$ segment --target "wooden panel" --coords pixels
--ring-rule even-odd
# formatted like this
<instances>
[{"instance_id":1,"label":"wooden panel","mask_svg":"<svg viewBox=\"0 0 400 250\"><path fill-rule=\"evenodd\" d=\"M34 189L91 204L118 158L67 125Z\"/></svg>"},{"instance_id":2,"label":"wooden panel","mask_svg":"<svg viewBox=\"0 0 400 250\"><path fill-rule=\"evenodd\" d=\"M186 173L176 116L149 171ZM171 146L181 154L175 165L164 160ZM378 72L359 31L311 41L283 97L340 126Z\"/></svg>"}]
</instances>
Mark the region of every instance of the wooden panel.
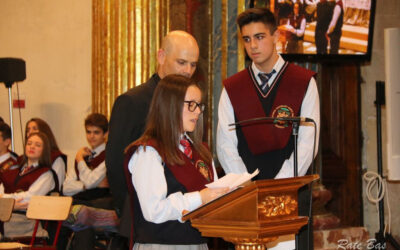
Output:
<instances>
[{"instance_id":1,"label":"wooden panel","mask_svg":"<svg viewBox=\"0 0 400 250\"><path fill-rule=\"evenodd\" d=\"M328 210L337 215L341 220L341 226L357 226L362 224L361 175L361 147L360 110L359 67L355 64L346 64L336 65L326 64L322 66L321 87L321 134L322 156L322 181L326 188L332 191L333 197L331 201L328 205Z\"/></svg>"}]
</instances>

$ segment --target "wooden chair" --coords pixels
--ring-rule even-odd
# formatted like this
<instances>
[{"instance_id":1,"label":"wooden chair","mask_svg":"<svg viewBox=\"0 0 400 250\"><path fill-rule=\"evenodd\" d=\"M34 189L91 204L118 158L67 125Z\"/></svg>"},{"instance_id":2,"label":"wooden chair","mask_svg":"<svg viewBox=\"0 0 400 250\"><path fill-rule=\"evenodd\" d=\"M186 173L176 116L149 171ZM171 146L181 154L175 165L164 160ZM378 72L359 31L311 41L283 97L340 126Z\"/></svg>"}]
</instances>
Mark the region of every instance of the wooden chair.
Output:
<instances>
[{"instance_id":1,"label":"wooden chair","mask_svg":"<svg viewBox=\"0 0 400 250\"><path fill-rule=\"evenodd\" d=\"M68 217L70 209L72 202L72 197L54 196L33 196L30 201L28 207L26 215L28 219L32 219L36 220L35 226L33 232L30 244L28 245L19 243L9 242L0 243L0 249L55 249L57 242L60 229L63 221ZM37 231L40 221L58 221L57 229L55 237L52 246L46 246L42 247L34 245Z\"/></svg>"},{"instance_id":2,"label":"wooden chair","mask_svg":"<svg viewBox=\"0 0 400 250\"><path fill-rule=\"evenodd\" d=\"M2 222L6 222L10 220L12 212L14 205L15 200L12 198L0 198L0 221Z\"/></svg>"}]
</instances>

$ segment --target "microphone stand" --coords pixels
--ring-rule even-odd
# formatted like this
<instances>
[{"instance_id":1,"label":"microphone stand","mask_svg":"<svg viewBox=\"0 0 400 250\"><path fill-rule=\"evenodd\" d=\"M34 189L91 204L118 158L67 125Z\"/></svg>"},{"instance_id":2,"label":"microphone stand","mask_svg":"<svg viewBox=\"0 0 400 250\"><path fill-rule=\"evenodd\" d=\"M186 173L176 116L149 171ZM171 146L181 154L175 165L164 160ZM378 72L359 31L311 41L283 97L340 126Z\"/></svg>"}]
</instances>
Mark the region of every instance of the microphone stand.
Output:
<instances>
[{"instance_id":1,"label":"microphone stand","mask_svg":"<svg viewBox=\"0 0 400 250\"><path fill-rule=\"evenodd\" d=\"M298 177L298 156L297 150L298 152L297 140L298 136L299 122L297 121L293 121L292 124L292 133L294 140L294 177Z\"/></svg>"},{"instance_id":2,"label":"microphone stand","mask_svg":"<svg viewBox=\"0 0 400 250\"><path fill-rule=\"evenodd\" d=\"M230 124L229 125L229 126L240 125L248 123L264 121L288 121L292 122L292 133L294 140L294 177L298 177L298 156L297 141L298 135L299 125L301 121L308 122L314 122L313 119L309 118L299 117L257 117L259 118L255 118L241 121Z\"/></svg>"},{"instance_id":3,"label":"microphone stand","mask_svg":"<svg viewBox=\"0 0 400 250\"><path fill-rule=\"evenodd\" d=\"M297 177L298 175L298 167L297 144L298 131L299 127L299 122L295 121L293 121L292 126L292 133L294 140L294 177ZM298 250L299 248L299 238L298 234L299 233L295 234L295 249Z\"/></svg>"},{"instance_id":4,"label":"microphone stand","mask_svg":"<svg viewBox=\"0 0 400 250\"><path fill-rule=\"evenodd\" d=\"M294 177L298 177L298 145L297 140L298 136L299 124L302 121L310 122L313 121L311 118L293 117L294 118L286 117L258 117L260 118L255 118L247 120L241 121L231 124L228 125L230 126L235 125L239 125L245 123L260 121L266 121L264 120L271 121L277 120L286 121L291 121L292 123L292 133L294 141L294 173ZM299 250L299 241L298 234L299 233L295 234L295 250ZM311 218L309 218L307 226L309 231L310 230Z\"/></svg>"},{"instance_id":5,"label":"microphone stand","mask_svg":"<svg viewBox=\"0 0 400 250\"><path fill-rule=\"evenodd\" d=\"M293 120L292 123L292 133L294 141L294 151L293 156L294 165L294 177L298 177L298 143L297 141L299 128L299 124L301 120ZM295 250L299 250L299 233L298 233L296 234L295 235ZM307 230L310 230L312 221L311 214L309 214L309 218L310 217L306 226L307 226ZM307 238L308 244L307 243L309 249L310 246L310 241L309 232L308 234L308 240ZM310 199L310 204L308 205L312 206L312 202ZM310 194L311 196L313 195L311 194Z\"/></svg>"}]
</instances>

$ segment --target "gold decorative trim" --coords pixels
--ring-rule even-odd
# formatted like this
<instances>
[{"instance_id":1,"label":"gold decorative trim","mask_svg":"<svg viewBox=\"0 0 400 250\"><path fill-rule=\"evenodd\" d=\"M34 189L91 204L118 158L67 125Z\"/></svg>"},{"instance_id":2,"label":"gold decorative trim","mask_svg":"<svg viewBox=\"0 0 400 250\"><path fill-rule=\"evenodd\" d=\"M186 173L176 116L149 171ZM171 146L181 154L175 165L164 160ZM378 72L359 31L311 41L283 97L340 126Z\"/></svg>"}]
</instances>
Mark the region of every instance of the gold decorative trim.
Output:
<instances>
[{"instance_id":1,"label":"gold decorative trim","mask_svg":"<svg viewBox=\"0 0 400 250\"><path fill-rule=\"evenodd\" d=\"M150 77L156 70L156 59L157 51L160 45L162 37L169 31L169 10L170 0L153 1L141 0L92 0L93 5L92 8L92 38L92 111L102 113L109 116L111 112L112 106L116 97L133 87L139 85Z\"/></svg>"},{"instance_id":2,"label":"gold decorative trim","mask_svg":"<svg viewBox=\"0 0 400 250\"><path fill-rule=\"evenodd\" d=\"M278 237L260 238L249 238L229 237L223 237L224 240L235 244L235 249L238 250L262 250L266 249L265 244L274 241L278 239Z\"/></svg>"},{"instance_id":3,"label":"gold decorative trim","mask_svg":"<svg viewBox=\"0 0 400 250\"><path fill-rule=\"evenodd\" d=\"M227 59L228 53L228 47L227 43L228 37L228 31L227 33L228 27L227 28L228 22L228 1L226 0L222 0L221 17L221 76L222 80L223 80L227 78L227 69L228 63Z\"/></svg>"},{"instance_id":4,"label":"gold decorative trim","mask_svg":"<svg viewBox=\"0 0 400 250\"><path fill-rule=\"evenodd\" d=\"M237 70L238 72L244 69L245 65L245 55L243 43L241 38L241 34L239 29L237 33L238 44L237 53ZM238 11L237 14L238 15L244 11L246 6L245 5L245 0L238 0L237 11Z\"/></svg>"},{"instance_id":5,"label":"gold decorative trim","mask_svg":"<svg viewBox=\"0 0 400 250\"><path fill-rule=\"evenodd\" d=\"M214 89L213 85L214 83L213 60L212 61L213 55L213 24L212 20L213 14L213 1L210 1L208 5L208 28L209 26L208 35L208 65L207 63L208 71L208 102L207 104L209 108L207 118L207 142L211 149L213 146L213 128L212 124L214 115L217 115L214 109L213 110L215 100L214 93Z\"/></svg>"},{"instance_id":6,"label":"gold decorative trim","mask_svg":"<svg viewBox=\"0 0 400 250\"><path fill-rule=\"evenodd\" d=\"M259 214L260 214L268 218L273 217L282 216L286 216L291 214L297 211L297 204L298 206L296 199L292 199L294 198L289 195L285 195L277 196L269 195L271 196L267 196L258 204L258 208Z\"/></svg>"}]
</instances>

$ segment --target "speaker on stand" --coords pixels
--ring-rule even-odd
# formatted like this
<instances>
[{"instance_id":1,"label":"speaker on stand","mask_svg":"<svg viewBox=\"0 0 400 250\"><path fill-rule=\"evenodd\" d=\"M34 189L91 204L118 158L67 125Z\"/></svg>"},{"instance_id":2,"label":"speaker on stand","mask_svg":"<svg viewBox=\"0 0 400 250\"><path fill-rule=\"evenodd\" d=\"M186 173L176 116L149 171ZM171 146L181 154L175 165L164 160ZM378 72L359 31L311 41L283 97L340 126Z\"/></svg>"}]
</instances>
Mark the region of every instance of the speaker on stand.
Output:
<instances>
[{"instance_id":1,"label":"speaker on stand","mask_svg":"<svg viewBox=\"0 0 400 250\"><path fill-rule=\"evenodd\" d=\"M12 100L12 96L11 91L13 83L22 81L26 79L26 68L24 59L14 58L0 58L0 82L3 82L8 90L9 102L9 106L10 124L12 139L12 151L14 151L14 142L13 123Z\"/></svg>"}]
</instances>

